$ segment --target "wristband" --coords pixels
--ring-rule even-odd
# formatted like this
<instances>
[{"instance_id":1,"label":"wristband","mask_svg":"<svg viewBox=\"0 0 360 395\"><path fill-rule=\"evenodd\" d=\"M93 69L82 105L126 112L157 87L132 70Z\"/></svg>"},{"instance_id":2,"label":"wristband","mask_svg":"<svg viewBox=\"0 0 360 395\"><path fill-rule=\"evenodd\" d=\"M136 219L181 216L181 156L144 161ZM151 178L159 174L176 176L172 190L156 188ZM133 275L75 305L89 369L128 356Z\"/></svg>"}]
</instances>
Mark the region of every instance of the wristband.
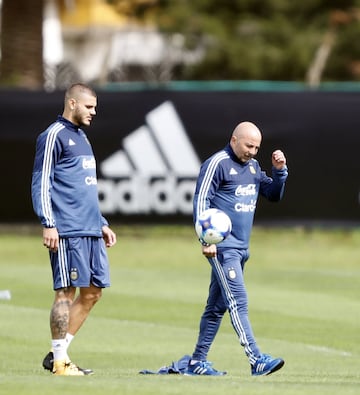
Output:
<instances>
[{"instance_id":1,"label":"wristband","mask_svg":"<svg viewBox=\"0 0 360 395\"><path fill-rule=\"evenodd\" d=\"M205 241L200 238L199 239L200 242L203 246L208 247L210 246L210 244L205 242Z\"/></svg>"}]
</instances>

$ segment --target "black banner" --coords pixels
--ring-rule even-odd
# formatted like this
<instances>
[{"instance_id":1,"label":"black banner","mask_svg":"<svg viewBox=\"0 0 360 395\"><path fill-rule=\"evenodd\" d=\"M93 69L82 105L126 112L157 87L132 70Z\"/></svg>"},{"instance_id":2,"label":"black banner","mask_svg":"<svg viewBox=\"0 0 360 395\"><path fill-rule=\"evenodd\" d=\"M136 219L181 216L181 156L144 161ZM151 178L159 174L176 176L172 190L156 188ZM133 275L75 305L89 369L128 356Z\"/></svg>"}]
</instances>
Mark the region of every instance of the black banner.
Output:
<instances>
[{"instance_id":1,"label":"black banner","mask_svg":"<svg viewBox=\"0 0 360 395\"><path fill-rule=\"evenodd\" d=\"M191 193L195 181L198 164L227 143L234 128L240 121L248 120L256 123L263 133L263 140L258 159L265 171L270 172L272 151L278 148L284 151L288 159L289 175L284 200L276 205L260 198L255 221L328 222L345 222L359 225L360 158L358 153L360 146L360 119L358 112L360 93L348 92L293 92L169 91L164 89L133 92L120 92L98 91L97 117L86 131L91 141L97 158L100 198L104 214L110 221L120 223L138 221L161 222L191 222ZM54 93L13 91L0 91L0 162L3 173L0 204L0 222L36 221L31 205L30 186L36 137L62 112L63 92Z\"/></svg>"}]
</instances>

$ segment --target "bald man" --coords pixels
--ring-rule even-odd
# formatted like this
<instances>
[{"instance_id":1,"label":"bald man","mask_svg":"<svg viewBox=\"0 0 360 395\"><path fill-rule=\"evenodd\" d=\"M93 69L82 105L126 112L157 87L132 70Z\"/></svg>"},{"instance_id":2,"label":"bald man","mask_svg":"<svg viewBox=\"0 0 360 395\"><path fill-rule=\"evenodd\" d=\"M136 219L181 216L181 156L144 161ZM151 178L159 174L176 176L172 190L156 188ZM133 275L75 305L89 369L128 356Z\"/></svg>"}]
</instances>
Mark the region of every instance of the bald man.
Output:
<instances>
[{"instance_id":1,"label":"bald man","mask_svg":"<svg viewBox=\"0 0 360 395\"><path fill-rule=\"evenodd\" d=\"M271 201L278 201L282 198L288 173L285 156L281 150L275 150L272 154L272 177L268 177L254 158L258 152L261 144L262 134L256 125L250 122L241 122L236 126L226 147L213 155L202 164L198 178L194 198L194 222L203 211L210 208L216 208L225 212L232 219L232 232L224 241L216 245L210 245L201 240L202 253L211 265L211 279L207 304L201 319L198 340L186 372L189 375L207 375L218 376L227 373L213 369L211 362L207 362L207 356L221 323L224 313L229 312L232 324L240 343L243 347L251 368L251 374L255 376L272 374L284 365L284 359L275 358L261 352L257 344L249 321L247 295L243 274L245 263L249 257L249 242L258 196L261 195Z\"/></svg>"},{"instance_id":2,"label":"bald man","mask_svg":"<svg viewBox=\"0 0 360 395\"><path fill-rule=\"evenodd\" d=\"M116 244L116 234L109 228L107 220L100 213L98 197L95 158L89 141L82 127L89 126L96 113L97 97L94 91L88 86L79 83L71 86L65 93L64 110L62 115L42 133L37 138L32 180L32 200L34 209L43 227L43 246L49 250L55 296L50 315L51 343L51 350L46 356L43 362L43 367L51 371L54 375L81 376L92 374L92 369L82 369L72 362L68 354L68 346L88 316L95 303L100 299L103 288L110 286L109 269L106 248ZM78 288L78 297L74 296Z\"/></svg>"}]
</instances>

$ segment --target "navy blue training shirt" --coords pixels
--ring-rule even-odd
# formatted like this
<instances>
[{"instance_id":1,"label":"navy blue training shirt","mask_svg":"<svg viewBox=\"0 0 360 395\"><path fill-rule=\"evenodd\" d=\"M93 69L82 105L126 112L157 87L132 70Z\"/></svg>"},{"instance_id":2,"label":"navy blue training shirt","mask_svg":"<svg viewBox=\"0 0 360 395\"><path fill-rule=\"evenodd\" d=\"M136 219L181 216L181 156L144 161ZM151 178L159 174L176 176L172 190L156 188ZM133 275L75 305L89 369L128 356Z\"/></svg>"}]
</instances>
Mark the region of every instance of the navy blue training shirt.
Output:
<instances>
[{"instance_id":1,"label":"navy blue training shirt","mask_svg":"<svg viewBox=\"0 0 360 395\"><path fill-rule=\"evenodd\" d=\"M218 244L218 248L234 248L247 249L248 247L258 198L259 194L271 201L277 201L281 199L284 191L285 183L288 173L286 165L281 171L273 167L272 172L272 177L267 176L265 172L261 170L259 163L254 158L244 163L239 160L234 153L229 143L224 149L216 153L206 160L201 166L198 178L193 202L194 206L193 217L195 222L198 215L205 210L209 208L216 208L225 212L230 218L232 222L232 231L228 238Z\"/></svg>"},{"instance_id":2,"label":"navy blue training shirt","mask_svg":"<svg viewBox=\"0 0 360 395\"><path fill-rule=\"evenodd\" d=\"M108 224L100 212L98 198L96 164L92 148L83 130L61 116L59 116L56 122L51 125L42 133L37 138L32 180L32 200L34 210L44 227L56 227L61 237L93 236L102 237L102 226Z\"/></svg>"}]
</instances>

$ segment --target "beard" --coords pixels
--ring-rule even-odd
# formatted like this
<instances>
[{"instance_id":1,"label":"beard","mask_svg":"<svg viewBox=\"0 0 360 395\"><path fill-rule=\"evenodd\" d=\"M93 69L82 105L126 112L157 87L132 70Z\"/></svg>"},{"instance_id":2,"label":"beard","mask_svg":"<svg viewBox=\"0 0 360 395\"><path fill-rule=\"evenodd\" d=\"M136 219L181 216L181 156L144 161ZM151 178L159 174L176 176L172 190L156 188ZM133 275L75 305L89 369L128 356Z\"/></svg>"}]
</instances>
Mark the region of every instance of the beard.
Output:
<instances>
[{"instance_id":1,"label":"beard","mask_svg":"<svg viewBox=\"0 0 360 395\"><path fill-rule=\"evenodd\" d=\"M79 127L88 126L90 125L91 121L88 116L86 116L79 111L77 109L73 114L73 123Z\"/></svg>"}]
</instances>

